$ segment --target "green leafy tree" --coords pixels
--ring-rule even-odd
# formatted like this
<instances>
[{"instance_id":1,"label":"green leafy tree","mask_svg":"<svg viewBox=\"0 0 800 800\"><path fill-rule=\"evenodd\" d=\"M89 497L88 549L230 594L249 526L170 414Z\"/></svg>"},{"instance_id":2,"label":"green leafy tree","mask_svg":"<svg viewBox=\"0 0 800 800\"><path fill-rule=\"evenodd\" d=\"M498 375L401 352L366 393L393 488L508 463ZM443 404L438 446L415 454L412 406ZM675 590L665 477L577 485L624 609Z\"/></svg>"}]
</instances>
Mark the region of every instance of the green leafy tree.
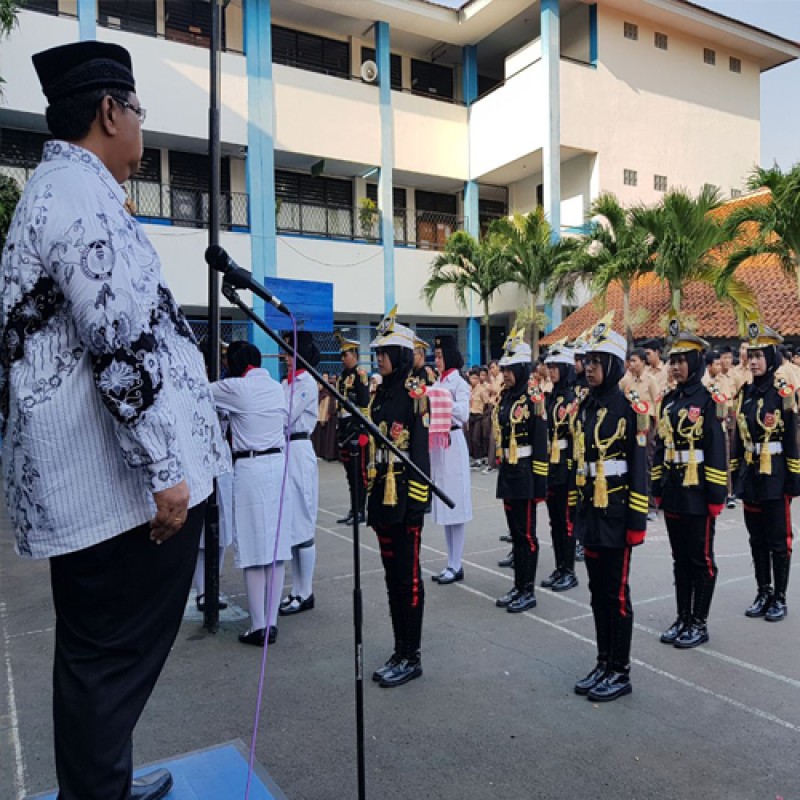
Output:
<instances>
[{"instance_id":1,"label":"green leafy tree","mask_svg":"<svg viewBox=\"0 0 800 800\"><path fill-rule=\"evenodd\" d=\"M579 240L574 238L555 240L552 229L540 207L527 215L516 214L512 217L496 220L492 225L492 235L497 237L501 244L503 257L506 262L509 280L527 292L531 309L529 319L536 320L536 306L539 295L547 288L556 274L572 261L579 248ZM531 325L531 341L534 357L538 357L540 326L534 321Z\"/></svg>"},{"instance_id":2,"label":"green leafy tree","mask_svg":"<svg viewBox=\"0 0 800 800\"><path fill-rule=\"evenodd\" d=\"M449 237L442 252L432 262L430 276L422 291L422 295L430 308L439 290L447 288L454 292L457 305L464 311L468 311L470 294L474 293L480 301L483 313L481 320L485 330L484 347L485 364L489 362L489 337L490 305L491 300L500 287L509 281L508 273L497 238L491 232L480 241L463 231L457 231Z\"/></svg>"},{"instance_id":3,"label":"green leafy tree","mask_svg":"<svg viewBox=\"0 0 800 800\"><path fill-rule=\"evenodd\" d=\"M765 187L770 189L771 195L767 203L760 199L737 208L725 219L724 225L729 235L740 244L735 244L718 283L719 292L728 291L730 282L739 266L750 257L765 254L771 254L777 257L786 274L796 280L800 296L800 162L785 173L776 165L768 169L756 168L748 179L748 187L753 190ZM743 226L754 228L750 235L741 236Z\"/></svg>"},{"instance_id":4,"label":"green leafy tree","mask_svg":"<svg viewBox=\"0 0 800 800\"><path fill-rule=\"evenodd\" d=\"M632 209L631 216L633 224L645 230L651 239L650 243L655 253L654 272L669 285L673 311L680 313L684 290L689 282L697 281L709 284L717 289L718 296L730 302L741 325L745 316L757 306L747 286L732 278L727 284L727 294L720 293L721 257L731 242L731 234L718 215L713 213L721 204L719 189L706 185L696 197L681 189L670 190L657 206L637 206Z\"/></svg>"},{"instance_id":5,"label":"green leafy tree","mask_svg":"<svg viewBox=\"0 0 800 800\"><path fill-rule=\"evenodd\" d=\"M0 175L0 253L3 250L12 218L16 207L19 201L21 194L20 190L16 181L9 177L4 175Z\"/></svg>"},{"instance_id":6,"label":"green leafy tree","mask_svg":"<svg viewBox=\"0 0 800 800\"><path fill-rule=\"evenodd\" d=\"M17 14L20 4L12 0L0 0L0 40L11 33L17 22ZM2 95L2 84L6 82L0 75L0 98Z\"/></svg>"},{"instance_id":7,"label":"green leafy tree","mask_svg":"<svg viewBox=\"0 0 800 800\"><path fill-rule=\"evenodd\" d=\"M633 343L633 317L630 304L632 285L639 275L653 270L653 254L652 239L646 230L635 224L629 211L624 208L613 193L603 193L595 200L587 215L594 221L590 232L581 240L579 249L571 261L559 269L550 284L549 293L563 292L569 299L573 298L576 285L588 281L594 294L600 298L603 306L609 289L616 281L620 284L623 295L623 322L629 345Z\"/></svg>"}]
</instances>

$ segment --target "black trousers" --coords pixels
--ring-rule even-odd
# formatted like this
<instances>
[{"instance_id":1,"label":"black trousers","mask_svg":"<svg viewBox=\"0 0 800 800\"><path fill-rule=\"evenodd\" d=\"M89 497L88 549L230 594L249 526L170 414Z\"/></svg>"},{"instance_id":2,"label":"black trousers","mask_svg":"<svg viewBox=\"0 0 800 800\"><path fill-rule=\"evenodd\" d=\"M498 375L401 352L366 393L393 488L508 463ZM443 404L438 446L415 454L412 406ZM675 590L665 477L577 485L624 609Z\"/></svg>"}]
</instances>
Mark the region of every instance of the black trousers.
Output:
<instances>
[{"instance_id":1,"label":"black trousers","mask_svg":"<svg viewBox=\"0 0 800 800\"><path fill-rule=\"evenodd\" d=\"M633 610L630 599L629 572L632 548L593 548L585 547L585 559L588 575L592 609L595 623L598 655L598 661L606 663L615 671L626 672L629 668L631 643L633 627Z\"/></svg>"},{"instance_id":2,"label":"black trousers","mask_svg":"<svg viewBox=\"0 0 800 800\"><path fill-rule=\"evenodd\" d=\"M556 567L560 570L574 571L575 559L575 542L572 525L569 519L567 502L568 498L568 484L549 486L546 499L549 517Z\"/></svg>"},{"instance_id":3,"label":"black trousers","mask_svg":"<svg viewBox=\"0 0 800 800\"><path fill-rule=\"evenodd\" d=\"M190 509L186 523L178 533L159 546L150 540L149 524L138 527L92 547L50 559L52 593L56 616L53 705L56 767L59 785L58 800L129 800L132 775L132 733L157 680L176 637L190 589L205 512L205 502Z\"/></svg>"},{"instance_id":4,"label":"black trousers","mask_svg":"<svg viewBox=\"0 0 800 800\"><path fill-rule=\"evenodd\" d=\"M793 535L791 521L791 500L785 497L777 500L770 500L759 503L744 503L744 518L749 537L754 566L755 576L759 591L772 593L774 580L774 594L784 602L788 583L793 541Z\"/></svg>"},{"instance_id":5,"label":"black trousers","mask_svg":"<svg viewBox=\"0 0 800 800\"><path fill-rule=\"evenodd\" d=\"M395 653L405 657L414 658L420 651L424 605L424 582L422 578L420 563L420 552L422 525L413 526L402 523L393 525L376 525L375 528L380 548L382 562L384 567L390 614L395 642Z\"/></svg>"},{"instance_id":6,"label":"black trousers","mask_svg":"<svg viewBox=\"0 0 800 800\"><path fill-rule=\"evenodd\" d=\"M664 514L673 557L673 567L678 617L686 621L691 617L698 622L706 623L718 574L718 570L714 556L715 519L709 515L681 514L665 511Z\"/></svg>"},{"instance_id":7,"label":"black trousers","mask_svg":"<svg viewBox=\"0 0 800 800\"><path fill-rule=\"evenodd\" d=\"M350 509L361 513L365 511L367 491L367 457L366 446L359 445L360 451L359 468L356 472L356 464L351 455L349 442L340 443L340 457L345 469L348 484L350 499ZM355 495L356 485L358 489L358 503L355 502Z\"/></svg>"},{"instance_id":8,"label":"black trousers","mask_svg":"<svg viewBox=\"0 0 800 800\"><path fill-rule=\"evenodd\" d=\"M514 585L518 590L532 589L535 582L539 551L539 544L536 532L536 502L532 499L504 499L503 503L509 529L512 539L512 548L514 559Z\"/></svg>"}]
</instances>

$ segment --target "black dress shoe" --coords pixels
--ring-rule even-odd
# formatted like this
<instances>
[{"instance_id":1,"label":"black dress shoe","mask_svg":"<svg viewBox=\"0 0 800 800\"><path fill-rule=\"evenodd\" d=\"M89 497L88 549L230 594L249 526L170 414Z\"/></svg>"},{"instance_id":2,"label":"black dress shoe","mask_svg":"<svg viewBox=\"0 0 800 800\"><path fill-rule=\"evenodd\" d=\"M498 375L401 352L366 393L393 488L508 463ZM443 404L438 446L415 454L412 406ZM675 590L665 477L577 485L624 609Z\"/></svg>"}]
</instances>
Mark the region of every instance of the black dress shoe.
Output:
<instances>
[{"instance_id":1,"label":"black dress shoe","mask_svg":"<svg viewBox=\"0 0 800 800\"><path fill-rule=\"evenodd\" d=\"M361 525L366 524L366 515L363 511L359 513L358 518L358 523ZM352 520L351 518L351 522L352 524Z\"/></svg>"},{"instance_id":2,"label":"black dress shoe","mask_svg":"<svg viewBox=\"0 0 800 800\"><path fill-rule=\"evenodd\" d=\"M571 571L564 571L558 579L551 587L554 592L561 592L566 591L579 585L578 580L574 572L570 570Z\"/></svg>"},{"instance_id":3,"label":"black dress shoe","mask_svg":"<svg viewBox=\"0 0 800 800\"><path fill-rule=\"evenodd\" d=\"M238 638L240 643L262 647L264 646L266 639L266 629L257 629L241 634Z\"/></svg>"},{"instance_id":4,"label":"black dress shoe","mask_svg":"<svg viewBox=\"0 0 800 800\"><path fill-rule=\"evenodd\" d=\"M755 618L765 616L767 610L771 604L772 598L771 593L759 590L759 591L753 603L745 612L745 616L752 618Z\"/></svg>"},{"instance_id":5,"label":"black dress shoe","mask_svg":"<svg viewBox=\"0 0 800 800\"><path fill-rule=\"evenodd\" d=\"M279 615L284 616L288 616L314 609L315 603L313 592L308 598L303 599L298 596L294 596L288 604L281 603L279 610Z\"/></svg>"},{"instance_id":6,"label":"black dress shoe","mask_svg":"<svg viewBox=\"0 0 800 800\"><path fill-rule=\"evenodd\" d=\"M628 674L623 672L609 671L601 681L596 686L589 690L587 697L590 701L597 702L609 702L617 699L632 692L632 685Z\"/></svg>"},{"instance_id":7,"label":"black dress shoe","mask_svg":"<svg viewBox=\"0 0 800 800\"><path fill-rule=\"evenodd\" d=\"M440 585L444 585L462 581L464 578L464 574L463 567L456 571L449 567L447 567L443 574L440 575L438 582Z\"/></svg>"},{"instance_id":8,"label":"black dress shoe","mask_svg":"<svg viewBox=\"0 0 800 800\"><path fill-rule=\"evenodd\" d=\"M350 510L346 516L337 520L337 524L348 525L352 524L354 514Z\"/></svg>"},{"instance_id":9,"label":"black dress shoe","mask_svg":"<svg viewBox=\"0 0 800 800\"><path fill-rule=\"evenodd\" d=\"M666 644L674 644L684 629L687 627L688 623L684 618L679 616L673 623L660 637L660 642Z\"/></svg>"},{"instance_id":10,"label":"black dress shoe","mask_svg":"<svg viewBox=\"0 0 800 800\"><path fill-rule=\"evenodd\" d=\"M788 608L786 603L775 596L764 614L765 619L770 622L775 622L783 620L788 615Z\"/></svg>"},{"instance_id":11,"label":"black dress shoe","mask_svg":"<svg viewBox=\"0 0 800 800\"><path fill-rule=\"evenodd\" d=\"M404 684L417 678L421 677L423 673L420 659L416 657L414 658L403 658L391 669L383 675L379 682L379 686L383 688L393 688Z\"/></svg>"},{"instance_id":12,"label":"black dress shoe","mask_svg":"<svg viewBox=\"0 0 800 800\"><path fill-rule=\"evenodd\" d=\"M502 542L508 543L512 543L512 538L510 534L499 535L499 540Z\"/></svg>"},{"instance_id":13,"label":"black dress shoe","mask_svg":"<svg viewBox=\"0 0 800 800\"><path fill-rule=\"evenodd\" d=\"M372 675L372 680L377 683L381 681L384 676L400 663L402 656L395 652L385 663L385 664L374 671Z\"/></svg>"},{"instance_id":14,"label":"black dress shoe","mask_svg":"<svg viewBox=\"0 0 800 800\"><path fill-rule=\"evenodd\" d=\"M514 561L513 550L507 557L498 561L498 567L513 567Z\"/></svg>"},{"instance_id":15,"label":"black dress shoe","mask_svg":"<svg viewBox=\"0 0 800 800\"><path fill-rule=\"evenodd\" d=\"M278 630L277 626L269 626L268 631L268 635L267 640L269 644L275 644L278 634Z\"/></svg>"},{"instance_id":16,"label":"black dress shoe","mask_svg":"<svg viewBox=\"0 0 800 800\"><path fill-rule=\"evenodd\" d=\"M579 695L587 695L589 691L602 681L608 671L608 666L606 662L598 662L592 671L582 679L576 682L574 686L575 693Z\"/></svg>"},{"instance_id":17,"label":"black dress shoe","mask_svg":"<svg viewBox=\"0 0 800 800\"><path fill-rule=\"evenodd\" d=\"M709 641L709 636L706 624L697 621L696 620L682 630L673 645L679 649L690 649L696 647Z\"/></svg>"},{"instance_id":18,"label":"black dress shoe","mask_svg":"<svg viewBox=\"0 0 800 800\"><path fill-rule=\"evenodd\" d=\"M515 600L520 596L521 592L522 591L513 586L508 592L500 597L496 600L496 606L502 608L506 608Z\"/></svg>"},{"instance_id":19,"label":"black dress shoe","mask_svg":"<svg viewBox=\"0 0 800 800\"><path fill-rule=\"evenodd\" d=\"M544 579L540 582L540 586L544 588L551 588L561 576L561 573L559 569L555 569L548 577Z\"/></svg>"},{"instance_id":20,"label":"black dress shoe","mask_svg":"<svg viewBox=\"0 0 800 800\"><path fill-rule=\"evenodd\" d=\"M279 606L279 611L291 605L295 599L299 600L301 597L290 594L283 598Z\"/></svg>"},{"instance_id":21,"label":"black dress shoe","mask_svg":"<svg viewBox=\"0 0 800 800\"><path fill-rule=\"evenodd\" d=\"M199 594L196 599L196 606L199 612L204 612L205 608L204 594ZM220 598L218 604L219 610L224 610L228 608L228 604Z\"/></svg>"},{"instance_id":22,"label":"black dress shoe","mask_svg":"<svg viewBox=\"0 0 800 800\"><path fill-rule=\"evenodd\" d=\"M131 800L160 800L166 796L170 791L173 785L173 779L171 773L167 770L162 768L132 780L130 795Z\"/></svg>"},{"instance_id":23,"label":"black dress shoe","mask_svg":"<svg viewBox=\"0 0 800 800\"><path fill-rule=\"evenodd\" d=\"M520 613L529 609L533 608L537 605L537 601L533 589L531 588L522 591L506 608L507 613Z\"/></svg>"}]
</instances>

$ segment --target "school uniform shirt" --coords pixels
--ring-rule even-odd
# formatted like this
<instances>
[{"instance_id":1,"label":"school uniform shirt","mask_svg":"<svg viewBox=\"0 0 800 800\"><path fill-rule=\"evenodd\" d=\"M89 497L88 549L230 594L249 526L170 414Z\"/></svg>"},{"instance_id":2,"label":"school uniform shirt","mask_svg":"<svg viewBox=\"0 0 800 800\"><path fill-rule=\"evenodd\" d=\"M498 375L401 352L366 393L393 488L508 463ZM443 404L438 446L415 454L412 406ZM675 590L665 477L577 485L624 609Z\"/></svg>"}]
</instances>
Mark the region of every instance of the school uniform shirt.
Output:
<instances>
[{"instance_id":1,"label":"school uniform shirt","mask_svg":"<svg viewBox=\"0 0 800 800\"><path fill-rule=\"evenodd\" d=\"M435 448L430 451L431 478L455 502L455 507L451 510L435 495L432 501L432 514L434 522L441 525L449 525L466 523L472 519L471 480L468 449L463 427L469 419L470 387L457 370L451 369L444 373L434 386L447 390L451 395L453 400L451 421L450 442L448 447L439 449Z\"/></svg>"},{"instance_id":2,"label":"school uniform shirt","mask_svg":"<svg viewBox=\"0 0 800 800\"><path fill-rule=\"evenodd\" d=\"M620 387L625 395L629 402L636 399L646 402L650 409L649 413L651 417L655 418L657 414L658 406L662 396L662 392L661 387L654 377L645 371L639 376L635 376L632 372L628 371L620 382Z\"/></svg>"},{"instance_id":3,"label":"school uniform shirt","mask_svg":"<svg viewBox=\"0 0 800 800\"><path fill-rule=\"evenodd\" d=\"M319 394L316 380L304 370L298 370L291 381L287 380L282 383L289 416L289 426L290 440L288 448L289 463L284 513L286 517L287 530L291 531L293 545L302 544L314 538L317 518L319 477L317 459L310 437L317 425L318 417Z\"/></svg>"},{"instance_id":4,"label":"school uniform shirt","mask_svg":"<svg viewBox=\"0 0 800 800\"><path fill-rule=\"evenodd\" d=\"M139 223L125 208L126 193L95 154L62 140L46 142L42 161L28 181L10 226L0 265L0 426L3 438L3 470L7 507L15 528L17 552L24 557L47 558L87 548L147 522L156 514L152 494L187 481L191 508L209 496L214 476L231 469L196 340L164 279L158 256Z\"/></svg>"},{"instance_id":5,"label":"school uniform shirt","mask_svg":"<svg viewBox=\"0 0 800 800\"><path fill-rule=\"evenodd\" d=\"M662 362L657 368L649 365L645 367L645 374L651 377L655 380L658 387L659 397L661 397L671 388L670 381L669 368L667 364Z\"/></svg>"},{"instance_id":6,"label":"school uniform shirt","mask_svg":"<svg viewBox=\"0 0 800 800\"><path fill-rule=\"evenodd\" d=\"M217 407L229 414L234 459L233 512L235 563L240 568L269 565L275 560L284 561L291 557L292 536L287 524L286 498L283 511L279 514L285 462L284 448L288 421L288 412L282 387L265 369L255 368L242 377L224 379L211 385ZM237 458L238 453L280 450L276 453Z\"/></svg>"}]
</instances>

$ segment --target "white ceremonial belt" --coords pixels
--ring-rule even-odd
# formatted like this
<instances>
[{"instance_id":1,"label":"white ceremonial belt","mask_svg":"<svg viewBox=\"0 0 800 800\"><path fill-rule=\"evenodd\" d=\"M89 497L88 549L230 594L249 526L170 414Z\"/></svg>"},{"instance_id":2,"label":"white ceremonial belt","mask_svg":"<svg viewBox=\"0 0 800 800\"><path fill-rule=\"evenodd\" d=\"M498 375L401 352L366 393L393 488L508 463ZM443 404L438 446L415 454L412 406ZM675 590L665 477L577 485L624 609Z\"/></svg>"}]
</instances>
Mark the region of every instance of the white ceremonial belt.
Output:
<instances>
[{"instance_id":1,"label":"white ceremonial belt","mask_svg":"<svg viewBox=\"0 0 800 800\"><path fill-rule=\"evenodd\" d=\"M377 464L400 463L400 458L391 451L384 449L378 449L375 453L375 463Z\"/></svg>"},{"instance_id":2,"label":"white ceremonial belt","mask_svg":"<svg viewBox=\"0 0 800 800\"><path fill-rule=\"evenodd\" d=\"M561 450L567 449L569 445L568 441L565 439L558 439L556 443L557 448Z\"/></svg>"},{"instance_id":3,"label":"white ceremonial belt","mask_svg":"<svg viewBox=\"0 0 800 800\"><path fill-rule=\"evenodd\" d=\"M344 410L340 410L339 413L339 417L342 418L350 417L353 415L349 412Z\"/></svg>"},{"instance_id":4,"label":"white ceremonial belt","mask_svg":"<svg viewBox=\"0 0 800 800\"><path fill-rule=\"evenodd\" d=\"M532 456L533 450L531 445L525 445L517 448L517 458L524 458ZM504 460L508 461L510 452L510 451L507 447L503 451Z\"/></svg>"},{"instance_id":5,"label":"white ceremonial belt","mask_svg":"<svg viewBox=\"0 0 800 800\"><path fill-rule=\"evenodd\" d=\"M628 465L626 460L622 459L612 459L601 462L603 463L605 476L608 477L620 476L626 474L628 470ZM597 476L597 462L590 462L587 464L589 475L593 478Z\"/></svg>"},{"instance_id":6,"label":"white ceremonial belt","mask_svg":"<svg viewBox=\"0 0 800 800\"><path fill-rule=\"evenodd\" d=\"M690 450L676 450L670 462L677 464L688 464L690 461ZM704 451L697 448L694 452L696 463L703 463L704 459Z\"/></svg>"},{"instance_id":7,"label":"white ceremonial belt","mask_svg":"<svg viewBox=\"0 0 800 800\"><path fill-rule=\"evenodd\" d=\"M782 453L783 451L783 447L781 442L767 442L768 447L768 451L773 454ZM764 443L756 443L755 448L755 452L759 454L763 451Z\"/></svg>"}]
</instances>

